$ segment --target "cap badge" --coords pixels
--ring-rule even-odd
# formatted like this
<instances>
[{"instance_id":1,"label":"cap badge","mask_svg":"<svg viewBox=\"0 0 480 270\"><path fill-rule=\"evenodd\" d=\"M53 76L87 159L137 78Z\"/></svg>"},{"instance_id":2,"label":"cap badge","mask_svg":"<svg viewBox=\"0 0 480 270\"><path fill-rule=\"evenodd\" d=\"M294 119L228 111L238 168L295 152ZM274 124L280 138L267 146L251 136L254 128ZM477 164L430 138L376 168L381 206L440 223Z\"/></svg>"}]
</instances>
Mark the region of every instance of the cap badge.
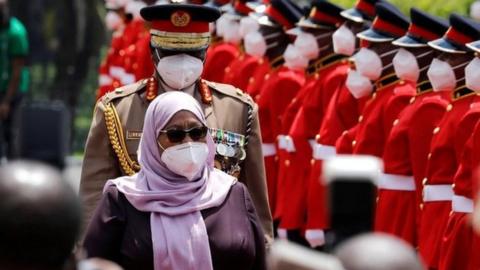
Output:
<instances>
[{"instance_id":1,"label":"cap badge","mask_svg":"<svg viewBox=\"0 0 480 270\"><path fill-rule=\"evenodd\" d=\"M174 26L179 27L184 27L188 25L191 19L191 16L186 12L180 11L176 11L178 12L174 12L171 16L171 22Z\"/></svg>"}]
</instances>

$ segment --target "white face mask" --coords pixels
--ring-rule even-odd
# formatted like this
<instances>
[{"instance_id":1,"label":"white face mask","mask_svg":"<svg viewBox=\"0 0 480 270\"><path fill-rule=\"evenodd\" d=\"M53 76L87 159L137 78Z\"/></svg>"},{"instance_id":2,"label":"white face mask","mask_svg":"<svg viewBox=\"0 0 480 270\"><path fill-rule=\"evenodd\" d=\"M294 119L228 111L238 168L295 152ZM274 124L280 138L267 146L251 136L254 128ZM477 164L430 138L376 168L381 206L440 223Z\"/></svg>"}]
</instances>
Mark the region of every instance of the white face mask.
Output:
<instances>
[{"instance_id":1,"label":"white face mask","mask_svg":"<svg viewBox=\"0 0 480 270\"><path fill-rule=\"evenodd\" d=\"M263 57L265 54L267 50L267 46L265 38L262 36L260 32L256 31L255 32L251 32L246 35L244 41L244 45L246 53L253 56L258 57Z\"/></svg>"},{"instance_id":2,"label":"white face mask","mask_svg":"<svg viewBox=\"0 0 480 270\"><path fill-rule=\"evenodd\" d=\"M115 31L119 29L123 24L122 18L115 12L113 11L108 11L105 18L105 24L107 29L111 31Z\"/></svg>"},{"instance_id":3,"label":"white face mask","mask_svg":"<svg viewBox=\"0 0 480 270\"><path fill-rule=\"evenodd\" d=\"M223 37L224 33L224 31L228 25L228 23L229 19L224 15L222 15L215 23L216 33L218 36Z\"/></svg>"},{"instance_id":4,"label":"white face mask","mask_svg":"<svg viewBox=\"0 0 480 270\"><path fill-rule=\"evenodd\" d=\"M465 70L465 74L466 86L470 89L478 93L480 93L480 60L477 56L466 66Z\"/></svg>"},{"instance_id":5,"label":"white face mask","mask_svg":"<svg viewBox=\"0 0 480 270\"><path fill-rule=\"evenodd\" d=\"M285 66L289 68L294 70L305 69L308 65L309 59L305 57L297 47L291 44L289 44L286 49L283 55L285 62Z\"/></svg>"},{"instance_id":6,"label":"white face mask","mask_svg":"<svg viewBox=\"0 0 480 270\"><path fill-rule=\"evenodd\" d=\"M439 91L452 91L456 86L456 77L454 72L454 68L452 68L450 64L444 61L434 58L428 70L427 75L434 91L438 92Z\"/></svg>"},{"instance_id":7,"label":"white face mask","mask_svg":"<svg viewBox=\"0 0 480 270\"><path fill-rule=\"evenodd\" d=\"M190 86L197 81L201 74L203 70L203 64L202 60L187 54L179 54L160 58L157 51L157 55L160 59L156 67L158 73L165 83L170 87L176 90L179 90Z\"/></svg>"},{"instance_id":8,"label":"white face mask","mask_svg":"<svg viewBox=\"0 0 480 270\"><path fill-rule=\"evenodd\" d=\"M368 78L373 81L377 80L381 76L383 65L380 56L372 50L365 48L361 48L354 56L355 68L360 74Z\"/></svg>"},{"instance_id":9,"label":"white face mask","mask_svg":"<svg viewBox=\"0 0 480 270\"><path fill-rule=\"evenodd\" d=\"M309 33L301 32L297 37L295 40L294 45L304 57L310 60L317 58L321 49L318 46L317 39L316 37Z\"/></svg>"},{"instance_id":10,"label":"white face mask","mask_svg":"<svg viewBox=\"0 0 480 270\"><path fill-rule=\"evenodd\" d=\"M480 2L478 1L476 1L472 3L470 7L470 17L471 17L477 21L479 21L480 19Z\"/></svg>"},{"instance_id":11,"label":"white face mask","mask_svg":"<svg viewBox=\"0 0 480 270\"><path fill-rule=\"evenodd\" d=\"M208 147L206 143L192 142L186 143L170 147L164 150L161 156L161 160L164 162L168 169L176 174L186 177L190 181L196 179L204 168L206 163L207 158L209 153ZM163 149L161 145L159 146Z\"/></svg>"},{"instance_id":12,"label":"white face mask","mask_svg":"<svg viewBox=\"0 0 480 270\"><path fill-rule=\"evenodd\" d=\"M392 61L396 75L400 79L409 81L413 82L417 82L421 71L425 70L427 67L420 69L418 65L418 60L433 53L433 51L429 51L419 55L415 56L410 52L402 48L401 48L395 56Z\"/></svg>"},{"instance_id":13,"label":"white face mask","mask_svg":"<svg viewBox=\"0 0 480 270\"><path fill-rule=\"evenodd\" d=\"M347 88L352 95L356 98L358 99L367 96L372 93L373 87L373 85L369 78L366 77L354 70L349 70L348 76L347 77L346 84Z\"/></svg>"},{"instance_id":14,"label":"white face mask","mask_svg":"<svg viewBox=\"0 0 480 270\"><path fill-rule=\"evenodd\" d=\"M356 39L354 33L347 27L343 25L338 29L337 29L333 35L332 34L333 48L335 53L349 56L353 55L353 54L355 50Z\"/></svg>"},{"instance_id":15,"label":"white face mask","mask_svg":"<svg viewBox=\"0 0 480 270\"><path fill-rule=\"evenodd\" d=\"M240 25L238 21L230 20L228 20L225 29L223 29L223 38L225 42L229 42L234 44L238 44L240 42L241 38L239 28L240 30Z\"/></svg>"},{"instance_id":16,"label":"white face mask","mask_svg":"<svg viewBox=\"0 0 480 270\"><path fill-rule=\"evenodd\" d=\"M248 17L244 17L240 20L239 33L241 38L243 39L248 33L258 31L260 27L258 23L255 19L252 18L247 16Z\"/></svg>"}]
</instances>

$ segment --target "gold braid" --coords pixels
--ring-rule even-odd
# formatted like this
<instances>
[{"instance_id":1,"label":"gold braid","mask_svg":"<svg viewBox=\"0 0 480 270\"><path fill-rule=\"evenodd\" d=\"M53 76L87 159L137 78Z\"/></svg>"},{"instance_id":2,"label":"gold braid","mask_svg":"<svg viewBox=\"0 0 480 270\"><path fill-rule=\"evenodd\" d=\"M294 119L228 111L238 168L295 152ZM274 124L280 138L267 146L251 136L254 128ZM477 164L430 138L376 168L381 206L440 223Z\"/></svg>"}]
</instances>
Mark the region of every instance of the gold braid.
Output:
<instances>
[{"instance_id":1,"label":"gold braid","mask_svg":"<svg viewBox=\"0 0 480 270\"><path fill-rule=\"evenodd\" d=\"M119 118L115 108L110 102L106 107L104 114L105 116L106 126L110 142L114 151L118 158L118 160L123 171L128 175L132 175L139 171L140 167L138 163L130 158L124 140L123 132Z\"/></svg>"}]
</instances>

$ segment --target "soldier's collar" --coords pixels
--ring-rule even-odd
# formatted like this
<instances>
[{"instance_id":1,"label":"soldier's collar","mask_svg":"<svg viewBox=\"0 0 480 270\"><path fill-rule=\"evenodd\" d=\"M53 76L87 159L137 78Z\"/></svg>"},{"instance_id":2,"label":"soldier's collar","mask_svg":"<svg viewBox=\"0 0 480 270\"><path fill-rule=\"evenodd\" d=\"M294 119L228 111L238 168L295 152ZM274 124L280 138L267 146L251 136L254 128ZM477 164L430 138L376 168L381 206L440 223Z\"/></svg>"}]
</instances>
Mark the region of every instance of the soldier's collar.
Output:
<instances>
[{"instance_id":1,"label":"soldier's collar","mask_svg":"<svg viewBox=\"0 0 480 270\"><path fill-rule=\"evenodd\" d=\"M346 60L346 58L344 55L333 53L331 53L315 61L307 67L306 72L307 75L313 75L313 74L331 66L339 62L339 61Z\"/></svg>"},{"instance_id":2,"label":"soldier's collar","mask_svg":"<svg viewBox=\"0 0 480 270\"><path fill-rule=\"evenodd\" d=\"M275 58L270 61L270 66L272 70L275 70L281 67L284 62L284 60L283 55L281 55Z\"/></svg>"},{"instance_id":3,"label":"soldier's collar","mask_svg":"<svg viewBox=\"0 0 480 270\"><path fill-rule=\"evenodd\" d=\"M199 79L195 85L195 86L192 94L196 93L197 88L200 95L201 99L204 104L210 105L212 101L212 94L210 89L206 82L202 79ZM160 94L159 91L159 86L161 83L153 76L149 78L148 78L146 82L146 92L145 97L148 102L150 102L156 97Z\"/></svg>"},{"instance_id":4,"label":"soldier's collar","mask_svg":"<svg viewBox=\"0 0 480 270\"><path fill-rule=\"evenodd\" d=\"M418 83L416 89L416 94L419 95L420 95L433 91L432 85L431 84L429 80L425 80L425 81Z\"/></svg>"},{"instance_id":5,"label":"soldier's collar","mask_svg":"<svg viewBox=\"0 0 480 270\"><path fill-rule=\"evenodd\" d=\"M375 85L375 92L378 92L400 81L398 77L396 76L395 72L393 72L391 73L386 75L377 80L374 85ZM405 82L403 81L402 81L403 83Z\"/></svg>"},{"instance_id":6,"label":"soldier's collar","mask_svg":"<svg viewBox=\"0 0 480 270\"><path fill-rule=\"evenodd\" d=\"M475 92L467 87L466 85L462 85L454 90L452 94L452 101L455 101L465 97L470 96L475 94Z\"/></svg>"}]
</instances>

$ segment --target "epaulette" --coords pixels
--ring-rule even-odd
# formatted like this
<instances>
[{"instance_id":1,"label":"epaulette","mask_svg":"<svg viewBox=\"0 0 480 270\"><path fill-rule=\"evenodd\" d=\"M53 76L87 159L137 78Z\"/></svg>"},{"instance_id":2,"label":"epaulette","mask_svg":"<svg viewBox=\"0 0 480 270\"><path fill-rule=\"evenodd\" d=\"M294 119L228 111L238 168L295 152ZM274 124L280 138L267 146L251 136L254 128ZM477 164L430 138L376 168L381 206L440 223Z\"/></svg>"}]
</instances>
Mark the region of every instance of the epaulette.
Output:
<instances>
[{"instance_id":1,"label":"epaulette","mask_svg":"<svg viewBox=\"0 0 480 270\"><path fill-rule=\"evenodd\" d=\"M254 102L250 96L238 88L235 87L231 85L213 82L212 82L205 80L201 80L212 89L219 92L223 94L234 98L238 100L251 106L253 106Z\"/></svg>"},{"instance_id":2,"label":"epaulette","mask_svg":"<svg viewBox=\"0 0 480 270\"><path fill-rule=\"evenodd\" d=\"M143 79L133 84L126 85L115 89L115 90L106 94L102 97L101 102L105 105L116 99L130 95L138 91L142 90L145 86L147 82L147 79Z\"/></svg>"}]
</instances>

